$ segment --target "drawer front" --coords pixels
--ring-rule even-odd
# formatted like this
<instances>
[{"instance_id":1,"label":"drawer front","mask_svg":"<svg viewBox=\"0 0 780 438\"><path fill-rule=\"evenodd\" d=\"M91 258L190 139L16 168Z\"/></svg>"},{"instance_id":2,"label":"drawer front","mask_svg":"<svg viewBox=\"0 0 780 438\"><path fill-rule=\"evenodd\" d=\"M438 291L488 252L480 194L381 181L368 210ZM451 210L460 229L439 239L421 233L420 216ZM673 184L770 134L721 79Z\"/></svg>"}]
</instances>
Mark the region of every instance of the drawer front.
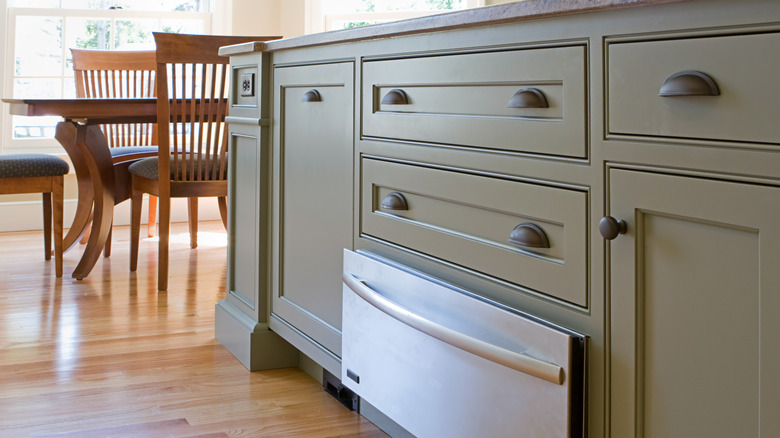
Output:
<instances>
[{"instance_id":1,"label":"drawer front","mask_svg":"<svg viewBox=\"0 0 780 438\"><path fill-rule=\"evenodd\" d=\"M780 33L761 34L608 44L608 75L609 133L619 134L776 144L780 143L780 126L777 122L777 104L780 100L780 88L776 84L780 61L776 51L780 44ZM704 77L687 74L668 79L678 72L702 72L714 82L718 95L698 95L696 90L708 90L713 88ZM676 96L659 96L663 85Z\"/></svg>"},{"instance_id":2,"label":"drawer front","mask_svg":"<svg viewBox=\"0 0 780 438\"><path fill-rule=\"evenodd\" d=\"M368 235L504 280L583 307L587 306L586 192L581 191L368 159L362 159L362 176L361 233Z\"/></svg>"},{"instance_id":3,"label":"drawer front","mask_svg":"<svg viewBox=\"0 0 780 438\"><path fill-rule=\"evenodd\" d=\"M363 63L363 136L469 146L482 148L581 158L587 156L586 125L585 46L565 47L374 61Z\"/></svg>"}]
</instances>

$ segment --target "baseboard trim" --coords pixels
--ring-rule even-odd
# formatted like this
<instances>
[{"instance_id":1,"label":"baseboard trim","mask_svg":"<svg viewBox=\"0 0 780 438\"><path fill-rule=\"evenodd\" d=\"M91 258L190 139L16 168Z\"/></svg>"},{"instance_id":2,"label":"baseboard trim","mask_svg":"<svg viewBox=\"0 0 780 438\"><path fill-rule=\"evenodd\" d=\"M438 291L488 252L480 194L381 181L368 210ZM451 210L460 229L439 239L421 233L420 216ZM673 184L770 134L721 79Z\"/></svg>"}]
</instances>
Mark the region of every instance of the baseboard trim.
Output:
<instances>
[{"instance_id":1,"label":"baseboard trim","mask_svg":"<svg viewBox=\"0 0 780 438\"><path fill-rule=\"evenodd\" d=\"M0 232L42 230L42 201L32 201L0 202ZM199 220L221 220L216 198L201 198L198 204L198 214ZM171 222L184 222L188 221L187 206L187 200L182 198L171 199L172 205ZM130 225L130 202L126 201L114 207L114 225ZM64 201L63 226L67 230L72 222L77 203L76 199L69 199ZM148 200L143 201L142 223L146 223L148 215Z\"/></svg>"}]
</instances>

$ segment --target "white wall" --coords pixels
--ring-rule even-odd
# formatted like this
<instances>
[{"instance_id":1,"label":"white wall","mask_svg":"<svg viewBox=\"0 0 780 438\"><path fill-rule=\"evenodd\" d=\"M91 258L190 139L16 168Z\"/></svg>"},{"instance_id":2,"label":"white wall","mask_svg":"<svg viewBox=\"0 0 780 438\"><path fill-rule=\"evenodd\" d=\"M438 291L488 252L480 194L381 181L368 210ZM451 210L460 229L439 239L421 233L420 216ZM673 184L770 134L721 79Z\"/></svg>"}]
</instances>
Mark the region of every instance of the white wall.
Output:
<instances>
[{"instance_id":1,"label":"white wall","mask_svg":"<svg viewBox=\"0 0 780 438\"><path fill-rule=\"evenodd\" d=\"M306 0L232 0L232 33L236 35L280 35L284 37L291 37L303 35L305 27L305 8Z\"/></svg>"},{"instance_id":2,"label":"white wall","mask_svg":"<svg viewBox=\"0 0 780 438\"><path fill-rule=\"evenodd\" d=\"M291 37L300 36L305 33L306 25L306 5L309 0L284 0L283 3L281 19L282 33L285 37Z\"/></svg>"},{"instance_id":3,"label":"white wall","mask_svg":"<svg viewBox=\"0 0 780 438\"><path fill-rule=\"evenodd\" d=\"M280 34L280 25L279 21L282 0L234 0L232 10L232 33L236 35L276 35Z\"/></svg>"}]
</instances>

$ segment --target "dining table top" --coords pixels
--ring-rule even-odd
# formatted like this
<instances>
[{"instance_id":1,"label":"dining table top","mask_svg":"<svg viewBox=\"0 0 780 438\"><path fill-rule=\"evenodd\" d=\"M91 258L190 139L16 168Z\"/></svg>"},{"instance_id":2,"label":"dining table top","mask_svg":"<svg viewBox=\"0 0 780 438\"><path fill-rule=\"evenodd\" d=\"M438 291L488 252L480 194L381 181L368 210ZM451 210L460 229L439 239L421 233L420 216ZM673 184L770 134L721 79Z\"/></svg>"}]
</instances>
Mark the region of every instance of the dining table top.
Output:
<instances>
[{"instance_id":1,"label":"dining table top","mask_svg":"<svg viewBox=\"0 0 780 438\"><path fill-rule=\"evenodd\" d=\"M11 115L28 116L59 116L69 120L80 121L90 124L112 123L120 119L126 123L136 123L155 122L157 118L157 98L69 98L23 99L9 99L3 98L2 102L9 104L9 111Z\"/></svg>"},{"instance_id":2,"label":"dining table top","mask_svg":"<svg viewBox=\"0 0 780 438\"><path fill-rule=\"evenodd\" d=\"M158 99L154 97L148 98L47 98L41 99L7 98L0 99L9 105L9 114L23 116L58 116L67 120L87 124L134 123L152 123L157 122ZM180 105L184 107L178 112L181 119L182 115L189 120L193 118L197 119L201 111L201 105L227 104L226 99L179 99L170 99L170 105Z\"/></svg>"}]
</instances>

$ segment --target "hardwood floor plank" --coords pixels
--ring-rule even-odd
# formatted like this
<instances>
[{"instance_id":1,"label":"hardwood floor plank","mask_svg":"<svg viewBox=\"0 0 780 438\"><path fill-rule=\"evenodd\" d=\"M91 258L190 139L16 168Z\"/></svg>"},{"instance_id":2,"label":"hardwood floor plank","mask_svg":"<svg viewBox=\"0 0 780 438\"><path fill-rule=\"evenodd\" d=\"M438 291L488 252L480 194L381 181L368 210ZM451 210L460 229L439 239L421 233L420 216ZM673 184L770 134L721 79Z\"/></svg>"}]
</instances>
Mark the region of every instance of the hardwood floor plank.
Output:
<instances>
[{"instance_id":1,"label":"hardwood floor plank","mask_svg":"<svg viewBox=\"0 0 780 438\"><path fill-rule=\"evenodd\" d=\"M257 437L376 437L387 436L364 418L348 410L323 390L321 385L297 368L250 373L214 338L214 306L225 295L225 235L219 222L201 223L198 249L189 249L186 224L175 224L172 230L170 291L156 292L156 240L142 239L137 273L129 272L129 231L124 227L116 227L111 258L100 260L88 278L78 281L68 276L79 261L79 247L64 256L65 278L55 278L53 264L40 257L41 233L0 233L0 256L0 437L50 436L55 437L188 437L192 438Z\"/></svg>"}]
</instances>

